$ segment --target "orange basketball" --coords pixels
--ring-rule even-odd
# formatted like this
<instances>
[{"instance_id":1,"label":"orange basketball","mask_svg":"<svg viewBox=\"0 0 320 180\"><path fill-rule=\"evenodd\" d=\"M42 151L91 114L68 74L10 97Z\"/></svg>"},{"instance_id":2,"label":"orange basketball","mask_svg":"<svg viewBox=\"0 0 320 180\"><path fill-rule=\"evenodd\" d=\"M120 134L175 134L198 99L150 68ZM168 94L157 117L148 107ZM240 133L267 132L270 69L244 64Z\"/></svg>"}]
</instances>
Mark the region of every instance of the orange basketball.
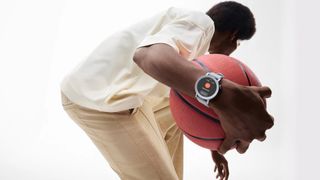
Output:
<instances>
[{"instance_id":1,"label":"orange basketball","mask_svg":"<svg viewBox=\"0 0 320 180\"><path fill-rule=\"evenodd\" d=\"M191 97L175 90L171 88L170 93L170 108L177 125L183 132L185 136L193 142L205 148L213 150L217 150L222 142L225 135L223 130L220 125L219 117L217 115L212 109L205 106L199 102L195 97ZM234 58L219 54L211 54L202 56L192 61L194 65L200 68L206 68L215 73L222 73L225 79L227 79L239 84L247 86L261 86L260 82L254 73L242 62Z\"/></svg>"}]
</instances>

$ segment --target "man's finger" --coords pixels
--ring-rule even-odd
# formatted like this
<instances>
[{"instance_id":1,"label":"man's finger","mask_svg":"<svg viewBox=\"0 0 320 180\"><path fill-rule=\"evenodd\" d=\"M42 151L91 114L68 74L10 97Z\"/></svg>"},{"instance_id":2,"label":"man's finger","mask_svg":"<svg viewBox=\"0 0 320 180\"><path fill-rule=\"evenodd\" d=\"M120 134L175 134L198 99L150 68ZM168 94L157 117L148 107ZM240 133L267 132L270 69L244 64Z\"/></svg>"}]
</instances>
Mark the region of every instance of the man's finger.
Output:
<instances>
[{"instance_id":1,"label":"man's finger","mask_svg":"<svg viewBox=\"0 0 320 180\"><path fill-rule=\"evenodd\" d=\"M230 150L235 143L235 139L226 137L220 146L218 150L218 151L220 154L224 154L229 150Z\"/></svg>"},{"instance_id":2,"label":"man's finger","mask_svg":"<svg viewBox=\"0 0 320 180\"><path fill-rule=\"evenodd\" d=\"M227 166L226 164L225 169L226 169L225 174L226 180L228 180L229 174L228 164Z\"/></svg>"},{"instance_id":3,"label":"man's finger","mask_svg":"<svg viewBox=\"0 0 320 180\"><path fill-rule=\"evenodd\" d=\"M272 128L274 124L274 117L273 116L269 114L270 122L269 127L268 125L268 129Z\"/></svg>"},{"instance_id":4,"label":"man's finger","mask_svg":"<svg viewBox=\"0 0 320 180\"><path fill-rule=\"evenodd\" d=\"M242 154L246 152L249 147L250 143L251 142L241 141L237 143L239 144L238 145L237 148L236 148L239 153Z\"/></svg>"},{"instance_id":5,"label":"man's finger","mask_svg":"<svg viewBox=\"0 0 320 180\"><path fill-rule=\"evenodd\" d=\"M263 136L256 139L262 142L263 141L266 139L266 135L264 133Z\"/></svg>"},{"instance_id":6,"label":"man's finger","mask_svg":"<svg viewBox=\"0 0 320 180\"><path fill-rule=\"evenodd\" d=\"M257 92L262 98L267 98L271 97L272 93L271 89L270 88L266 86L260 87L255 86L251 86L251 88Z\"/></svg>"},{"instance_id":7,"label":"man's finger","mask_svg":"<svg viewBox=\"0 0 320 180\"><path fill-rule=\"evenodd\" d=\"M222 173L223 169L222 165L219 165L218 172L219 175L222 179L223 175L223 171Z\"/></svg>"}]
</instances>

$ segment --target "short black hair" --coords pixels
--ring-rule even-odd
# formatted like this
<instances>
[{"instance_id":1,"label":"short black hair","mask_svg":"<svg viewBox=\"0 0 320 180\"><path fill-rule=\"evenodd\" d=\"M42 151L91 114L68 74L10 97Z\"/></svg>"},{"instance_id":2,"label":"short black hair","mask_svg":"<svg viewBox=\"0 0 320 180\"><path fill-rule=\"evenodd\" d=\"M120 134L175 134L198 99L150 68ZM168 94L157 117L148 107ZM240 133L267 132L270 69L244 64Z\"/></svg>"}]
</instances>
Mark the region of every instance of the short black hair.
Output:
<instances>
[{"instance_id":1,"label":"short black hair","mask_svg":"<svg viewBox=\"0 0 320 180\"><path fill-rule=\"evenodd\" d=\"M215 26L215 30L221 32L237 32L236 34L236 38L240 40L247 40L251 38L255 33L256 32L255 21L254 15L252 13L249 8L237 2L231 1L226 1L217 4L212 7L206 14L214 21Z\"/></svg>"}]
</instances>

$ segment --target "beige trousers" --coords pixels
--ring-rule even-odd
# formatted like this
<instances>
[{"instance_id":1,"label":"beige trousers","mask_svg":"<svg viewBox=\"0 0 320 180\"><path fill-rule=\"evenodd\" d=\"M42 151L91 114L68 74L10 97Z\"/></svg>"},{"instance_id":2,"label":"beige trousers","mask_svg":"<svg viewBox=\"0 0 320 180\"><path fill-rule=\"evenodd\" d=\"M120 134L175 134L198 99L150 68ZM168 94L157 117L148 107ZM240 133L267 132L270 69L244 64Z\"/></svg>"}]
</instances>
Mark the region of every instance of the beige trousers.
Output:
<instances>
[{"instance_id":1,"label":"beige trousers","mask_svg":"<svg viewBox=\"0 0 320 180\"><path fill-rule=\"evenodd\" d=\"M123 180L183 180L183 135L176 125L170 112L169 105L169 98L162 99L160 103L155 104L150 98L146 98L142 106L134 109L114 113L104 112L86 108L78 105L72 102L61 92L62 104L64 109L72 120L87 134L108 162L110 166L118 175Z\"/></svg>"}]
</instances>

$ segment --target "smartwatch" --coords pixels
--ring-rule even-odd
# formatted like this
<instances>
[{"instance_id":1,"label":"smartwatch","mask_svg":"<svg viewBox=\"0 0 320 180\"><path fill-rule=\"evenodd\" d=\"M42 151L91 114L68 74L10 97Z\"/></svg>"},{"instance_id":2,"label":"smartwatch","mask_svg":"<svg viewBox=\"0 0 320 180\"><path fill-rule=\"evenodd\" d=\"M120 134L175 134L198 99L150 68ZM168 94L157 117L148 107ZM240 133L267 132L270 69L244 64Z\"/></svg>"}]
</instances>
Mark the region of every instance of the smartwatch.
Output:
<instances>
[{"instance_id":1,"label":"smartwatch","mask_svg":"<svg viewBox=\"0 0 320 180\"><path fill-rule=\"evenodd\" d=\"M196 94L195 96L198 101L204 105L208 107L209 107L209 102L217 96L219 91L221 90L221 80L223 79L224 75L220 73L207 72L204 76L202 76L196 81L195 86L195 90Z\"/></svg>"}]
</instances>

